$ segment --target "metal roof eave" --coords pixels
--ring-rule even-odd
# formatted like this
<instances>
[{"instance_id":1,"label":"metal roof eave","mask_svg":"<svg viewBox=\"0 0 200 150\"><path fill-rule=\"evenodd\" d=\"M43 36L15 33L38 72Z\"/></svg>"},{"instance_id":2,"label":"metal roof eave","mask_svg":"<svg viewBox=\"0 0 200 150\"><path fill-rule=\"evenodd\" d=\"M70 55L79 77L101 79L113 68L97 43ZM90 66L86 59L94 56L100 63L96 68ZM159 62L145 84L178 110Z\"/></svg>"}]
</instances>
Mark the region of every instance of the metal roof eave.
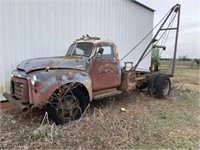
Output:
<instances>
[{"instance_id":1,"label":"metal roof eave","mask_svg":"<svg viewBox=\"0 0 200 150\"><path fill-rule=\"evenodd\" d=\"M153 12L155 12L155 10L139 2L135 0L130 0L133 2L149 10Z\"/></svg>"}]
</instances>

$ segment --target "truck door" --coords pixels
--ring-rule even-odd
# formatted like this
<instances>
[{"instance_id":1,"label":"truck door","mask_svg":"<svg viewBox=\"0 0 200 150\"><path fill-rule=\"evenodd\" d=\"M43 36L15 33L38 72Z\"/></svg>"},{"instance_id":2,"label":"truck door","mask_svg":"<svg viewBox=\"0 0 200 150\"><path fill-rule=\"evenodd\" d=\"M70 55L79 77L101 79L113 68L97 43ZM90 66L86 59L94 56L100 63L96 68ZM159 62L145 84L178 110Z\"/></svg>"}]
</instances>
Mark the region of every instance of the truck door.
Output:
<instances>
[{"instance_id":1,"label":"truck door","mask_svg":"<svg viewBox=\"0 0 200 150\"><path fill-rule=\"evenodd\" d=\"M98 52L100 48L103 52L102 54L98 53L97 54L95 58L94 59L92 68L91 72L93 91L95 91L102 90L116 87L120 85L121 79L121 71L118 58L114 57L116 56L115 53L113 46L113 45L104 44L104 45L97 46L96 51Z\"/></svg>"}]
</instances>

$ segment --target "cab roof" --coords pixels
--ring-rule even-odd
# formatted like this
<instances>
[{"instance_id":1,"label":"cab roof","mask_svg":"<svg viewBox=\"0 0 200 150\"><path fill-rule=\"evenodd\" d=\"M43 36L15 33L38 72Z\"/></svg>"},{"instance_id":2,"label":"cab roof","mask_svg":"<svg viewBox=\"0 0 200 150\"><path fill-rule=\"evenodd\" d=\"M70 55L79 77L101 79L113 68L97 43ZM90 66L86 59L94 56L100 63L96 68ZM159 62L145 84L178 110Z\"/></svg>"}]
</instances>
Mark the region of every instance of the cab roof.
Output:
<instances>
[{"instance_id":1,"label":"cab roof","mask_svg":"<svg viewBox=\"0 0 200 150\"><path fill-rule=\"evenodd\" d=\"M103 40L98 37L92 37L88 35L84 36L83 36L80 38L75 40L74 43L85 42L89 42L94 44L103 43L107 43L114 44L114 42L109 40Z\"/></svg>"}]
</instances>

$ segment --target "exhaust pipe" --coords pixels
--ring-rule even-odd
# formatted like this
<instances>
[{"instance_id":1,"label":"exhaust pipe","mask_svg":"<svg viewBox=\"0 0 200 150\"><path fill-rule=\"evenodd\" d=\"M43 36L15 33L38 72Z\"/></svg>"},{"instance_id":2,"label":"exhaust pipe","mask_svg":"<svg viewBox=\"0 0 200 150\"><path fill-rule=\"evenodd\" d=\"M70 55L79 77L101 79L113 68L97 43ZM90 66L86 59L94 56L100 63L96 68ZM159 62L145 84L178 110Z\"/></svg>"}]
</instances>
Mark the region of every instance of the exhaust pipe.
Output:
<instances>
[{"instance_id":1,"label":"exhaust pipe","mask_svg":"<svg viewBox=\"0 0 200 150\"><path fill-rule=\"evenodd\" d=\"M28 105L23 104L19 101L21 100L16 100L13 96L12 98L12 94L4 93L3 92L3 96L10 102L15 105L17 109L23 112L27 112L29 109Z\"/></svg>"}]
</instances>

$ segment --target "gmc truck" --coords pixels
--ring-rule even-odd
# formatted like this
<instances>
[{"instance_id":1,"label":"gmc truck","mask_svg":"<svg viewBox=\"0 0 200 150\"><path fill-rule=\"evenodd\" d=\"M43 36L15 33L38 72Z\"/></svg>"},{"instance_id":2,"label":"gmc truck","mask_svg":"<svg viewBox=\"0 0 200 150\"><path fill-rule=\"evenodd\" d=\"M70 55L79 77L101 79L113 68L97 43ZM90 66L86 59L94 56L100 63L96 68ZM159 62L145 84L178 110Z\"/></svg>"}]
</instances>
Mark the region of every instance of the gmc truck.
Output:
<instances>
[{"instance_id":1,"label":"gmc truck","mask_svg":"<svg viewBox=\"0 0 200 150\"><path fill-rule=\"evenodd\" d=\"M170 80L168 76L163 74L158 76L158 78L156 73L157 80L154 79L155 74L149 75L134 71L127 71L125 66L123 69L120 65L117 46L113 42L101 40L100 38L85 37L75 41L69 48L65 56L61 57L43 58L25 60L18 65L17 69L13 71L11 79L11 94L5 93L3 94L6 99L18 106L21 110L26 111L32 106L45 109L48 114L49 118L57 124L62 124L74 119L78 119L85 109L89 102L118 94L123 91L139 88L145 88L150 82L149 89L155 88L155 94L159 97L164 97L168 95L170 91Z\"/></svg>"},{"instance_id":2,"label":"gmc truck","mask_svg":"<svg viewBox=\"0 0 200 150\"><path fill-rule=\"evenodd\" d=\"M96 100L116 95L124 91L132 90L137 88L141 89L148 88L149 93L161 98L167 97L169 95L171 88L170 75L161 73L145 72L137 71L136 68L139 62L142 58L142 55L137 63L134 67L132 62L125 62L125 66L121 67L116 44L111 41L102 40L97 37L84 36L81 38L76 40L69 48L65 56L59 57L40 58L27 60L20 63L17 67L17 69L12 72L10 89L10 93L3 93L3 96L21 110L26 111L33 107L37 107L45 110L48 114L49 119L57 124L63 124L76 119L80 118L87 106L92 100ZM176 12L180 5L176 4L170 12ZM155 39L156 35L149 44L149 47ZM148 48L143 52L143 56ZM159 27L161 31L163 26Z\"/></svg>"}]
</instances>

